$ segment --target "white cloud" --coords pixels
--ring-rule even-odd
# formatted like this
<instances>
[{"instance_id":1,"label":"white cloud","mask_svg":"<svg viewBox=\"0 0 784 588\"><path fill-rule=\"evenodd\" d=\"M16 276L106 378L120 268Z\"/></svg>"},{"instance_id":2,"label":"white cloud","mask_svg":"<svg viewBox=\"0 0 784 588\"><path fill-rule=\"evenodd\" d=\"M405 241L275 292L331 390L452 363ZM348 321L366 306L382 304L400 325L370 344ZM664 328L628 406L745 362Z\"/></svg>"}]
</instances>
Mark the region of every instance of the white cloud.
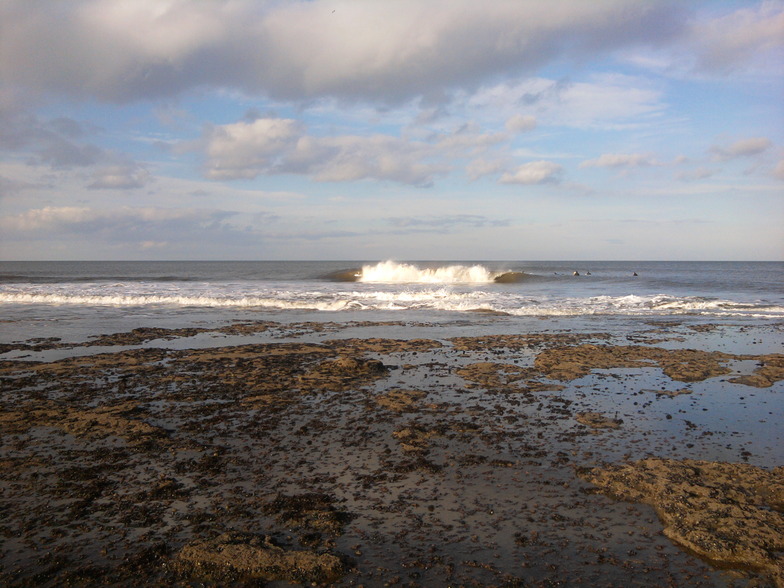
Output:
<instances>
[{"instance_id":1,"label":"white cloud","mask_svg":"<svg viewBox=\"0 0 784 588\"><path fill-rule=\"evenodd\" d=\"M505 128L510 132L519 133L534 130L537 125L536 117L529 115L525 115L515 114L506 121Z\"/></svg>"},{"instance_id":2,"label":"white cloud","mask_svg":"<svg viewBox=\"0 0 784 588\"><path fill-rule=\"evenodd\" d=\"M30 166L44 166L57 171L80 169L90 170L91 180L87 187L91 189L129 189L142 187L150 181L151 175L144 166L133 161L127 155L103 148L83 141L85 136L96 134L98 129L93 125L65 117L59 117L47 120L19 109L0 109L0 150L7 150L19 156L23 155Z\"/></svg>"},{"instance_id":3,"label":"white cloud","mask_svg":"<svg viewBox=\"0 0 784 588\"><path fill-rule=\"evenodd\" d=\"M452 215L430 215L423 217L391 217L384 220L394 227L401 229L400 233L423 232L450 232L457 229L486 227L487 226L494 227L507 226L511 223L505 219L492 219L482 215L460 214Z\"/></svg>"},{"instance_id":4,"label":"white cloud","mask_svg":"<svg viewBox=\"0 0 784 588\"><path fill-rule=\"evenodd\" d=\"M642 167L654 165L658 165L658 163L650 154L635 153L631 154L602 154L599 158L590 160L583 161L580 165L581 168L594 167L621 168Z\"/></svg>"},{"instance_id":5,"label":"white cloud","mask_svg":"<svg viewBox=\"0 0 784 588\"><path fill-rule=\"evenodd\" d=\"M772 142L767 137L753 137L738 140L728 146L714 145L711 149L717 159L722 160L726 160L750 156L757 155L762 153L772 146Z\"/></svg>"},{"instance_id":6,"label":"white cloud","mask_svg":"<svg viewBox=\"0 0 784 588\"><path fill-rule=\"evenodd\" d=\"M665 75L692 81L704 77L748 76L759 79L779 80L779 73L784 62L784 3L780 0L761 0L727 12L725 3L713 2L694 3L697 12L688 19L686 28L670 43L657 46L643 46L616 53L616 58L624 62Z\"/></svg>"},{"instance_id":7,"label":"white cloud","mask_svg":"<svg viewBox=\"0 0 784 588\"><path fill-rule=\"evenodd\" d=\"M778 51L779 68L784 47L784 3L777 1L764 1L755 6L744 7L726 15L711 19L696 21L692 32L698 68L710 71L727 72L773 51Z\"/></svg>"},{"instance_id":8,"label":"white cloud","mask_svg":"<svg viewBox=\"0 0 784 588\"><path fill-rule=\"evenodd\" d=\"M493 175L501 172L505 167L504 162L496 160L488 160L480 158L469 163L466 168L466 173L469 179L473 181L489 175Z\"/></svg>"},{"instance_id":9,"label":"white cloud","mask_svg":"<svg viewBox=\"0 0 784 588\"><path fill-rule=\"evenodd\" d=\"M784 180L784 160L780 160L773 170L773 174L777 179Z\"/></svg>"},{"instance_id":10,"label":"white cloud","mask_svg":"<svg viewBox=\"0 0 784 588\"><path fill-rule=\"evenodd\" d=\"M601 3L568 0L547 4L534 1L504 0L481 4L471 0L399 0L395 2L259 2L252 0L193 2L186 0L119 2L112 0L73 0L67 3L5 0L0 8L0 38L4 39L0 60L0 78L38 90L61 92L116 102L173 95L198 86L230 87L257 94L298 99L330 95L348 98L371 98L393 101L459 87L472 88L505 70L528 71L560 58L578 60L630 45L664 42L683 26L685 10L680 3L642 0L609 0Z\"/></svg>"},{"instance_id":11,"label":"white cloud","mask_svg":"<svg viewBox=\"0 0 784 588\"><path fill-rule=\"evenodd\" d=\"M34 231L52 228L56 226L81 223L96 219L96 212L87 207L46 207L41 209L32 209L16 216L0 218L0 226L7 231Z\"/></svg>"},{"instance_id":12,"label":"white cloud","mask_svg":"<svg viewBox=\"0 0 784 588\"><path fill-rule=\"evenodd\" d=\"M220 221L236 213L226 211L185 208L181 209L148 207L124 207L117 209L99 209L88 207L65 206L31 209L17 215L0 217L0 227L9 232L51 232L102 233L119 237L130 232L141 233L150 230L160 231L178 225L199 226L203 227Z\"/></svg>"},{"instance_id":13,"label":"white cloud","mask_svg":"<svg viewBox=\"0 0 784 588\"><path fill-rule=\"evenodd\" d=\"M692 170L681 172L676 176L678 180L689 181L700 180L705 179L714 175L717 171L707 168L701 166L696 168Z\"/></svg>"},{"instance_id":14,"label":"white cloud","mask_svg":"<svg viewBox=\"0 0 784 588\"><path fill-rule=\"evenodd\" d=\"M271 214L257 214L252 222L236 212L216 209L146 207L124 207L112 209L83 206L50 206L25 211L19 214L0 217L0 234L7 243L26 243L28 254L40 258L58 244L67 243L70 251L80 252L80 258L104 259L118 255L127 259L139 255L173 255L191 257L216 256L218 251L226 252L236 247L245 250L257 249L264 241L266 233L278 217Z\"/></svg>"},{"instance_id":15,"label":"white cloud","mask_svg":"<svg viewBox=\"0 0 784 588\"><path fill-rule=\"evenodd\" d=\"M475 125L464 125L451 133L445 134L437 136L435 144L437 149L444 152L454 152L455 154L470 153L477 153L482 151L491 146L504 142L508 140L508 136L503 133L481 133Z\"/></svg>"},{"instance_id":16,"label":"white cloud","mask_svg":"<svg viewBox=\"0 0 784 588\"><path fill-rule=\"evenodd\" d=\"M667 106L662 100L663 90L659 85L642 78L618 74L593 75L586 81L555 80L536 77L484 87L468 99L467 107L511 118L517 116L535 116L538 124L582 128L636 128L662 114ZM520 115L521 110L532 114Z\"/></svg>"},{"instance_id":17,"label":"white cloud","mask_svg":"<svg viewBox=\"0 0 784 588\"><path fill-rule=\"evenodd\" d=\"M347 182L368 179L384 180L422 186L431 184L436 177L449 171L455 159L476 157L509 139L505 133L485 133L474 125L463 125L454 131L432 134L425 140L413 140L408 138L378 134L368 136L356 135L314 136L293 120L265 118L217 126L207 127L201 140L180 144L178 150L197 150L203 153L205 160L205 176L211 179L228 180L254 178L259 175L282 174L294 174L305 175L318 182Z\"/></svg>"},{"instance_id":18,"label":"white cloud","mask_svg":"<svg viewBox=\"0 0 784 588\"><path fill-rule=\"evenodd\" d=\"M142 241L139 245L141 249L145 250L154 249L164 249L170 246L170 243L167 241Z\"/></svg>"},{"instance_id":19,"label":"white cloud","mask_svg":"<svg viewBox=\"0 0 784 588\"><path fill-rule=\"evenodd\" d=\"M28 181L12 179L4 176L0 176L0 199L11 196L12 194L16 194L25 190L34 189L36 185Z\"/></svg>"},{"instance_id":20,"label":"white cloud","mask_svg":"<svg viewBox=\"0 0 784 588\"><path fill-rule=\"evenodd\" d=\"M508 184L522 184L529 185L534 184L555 183L559 182L563 169L561 165L548 161L543 160L526 163L520 166L513 172L503 174L499 183Z\"/></svg>"},{"instance_id":21,"label":"white cloud","mask_svg":"<svg viewBox=\"0 0 784 588\"><path fill-rule=\"evenodd\" d=\"M295 145L301 133L298 123L290 119L282 119L261 118L250 122L241 122L208 128L204 138L207 161L206 176L212 179L227 179L252 178L275 165L275 157Z\"/></svg>"},{"instance_id":22,"label":"white cloud","mask_svg":"<svg viewBox=\"0 0 784 588\"><path fill-rule=\"evenodd\" d=\"M118 165L101 168L95 171L93 175L93 181L86 187L89 189L132 189L144 187L150 181L150 174L145 168L139 165Z\"/></svg>"},{"instance_id":23,"label":"white cloud","mask_svg":"<svg viewBox=\"0 0 784 588\"><path fill-rule=\"evenodd\" d=\"M110 153L92 144L79 141L83 136L96 130L89 125L85 125L73 119L62 117L49 120L42 119L19 108L0 108L0 150L5 150L28 154L31 163L42 164L61 169L88 166L104 161L111 157Z\"/></svg>"},{"instance_id":24,"label":"white cloud","mask_svg":"<svg viewBox=\"0 0 784 588\"><path fill-rule=\"evenodd\" d=\"M311 153L321 153L326 156L322 158L311 157L303 171L317 181L333 182L352 181L371 178L394 181L415 185L428 185L436 175L446 171L446 167L421 161L431 153L429 146L382 135L367 136L343 136L323 138L309 138L309 146L305 149Z\"/></svg>"}]
</instances>

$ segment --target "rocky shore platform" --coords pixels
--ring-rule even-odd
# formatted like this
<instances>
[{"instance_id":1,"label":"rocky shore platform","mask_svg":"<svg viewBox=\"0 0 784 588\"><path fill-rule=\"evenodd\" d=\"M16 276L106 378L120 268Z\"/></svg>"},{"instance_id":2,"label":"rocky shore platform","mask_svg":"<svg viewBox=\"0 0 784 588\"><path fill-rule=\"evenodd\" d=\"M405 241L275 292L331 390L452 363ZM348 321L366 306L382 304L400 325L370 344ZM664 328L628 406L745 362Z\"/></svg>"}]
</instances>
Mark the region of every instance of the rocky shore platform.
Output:
<instances>
[{"instance_id":1,"label":"rocky shore platform","mask_svg":"<svg viewBox=\"0 0 784 588\"><path fill-rule=\"evenodd\" d=\"M444 337L427 326L390 323L237 323L218 328L138 329L73 343L44 339L5 344L0 350L0 584L8 586L118 585L567 586L784 586L784 431L784 354L735 352L731 343L746 327L729 325L690 326L675 322L643 325L637 333L555 332ZM784 325L771 325L766 332L780 337Z\"/></svg>"}]
</instances>

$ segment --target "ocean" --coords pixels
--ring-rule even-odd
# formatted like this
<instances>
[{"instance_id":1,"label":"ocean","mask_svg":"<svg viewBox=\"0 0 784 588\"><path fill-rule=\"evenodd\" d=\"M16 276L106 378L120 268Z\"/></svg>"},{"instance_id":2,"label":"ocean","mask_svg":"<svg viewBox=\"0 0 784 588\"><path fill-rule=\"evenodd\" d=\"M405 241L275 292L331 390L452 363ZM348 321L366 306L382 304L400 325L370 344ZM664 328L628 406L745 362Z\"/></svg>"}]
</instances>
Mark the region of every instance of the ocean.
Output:
<instances>
[{"instance_id":1,"label":"ocean","mask_svg":"<svg viewBox=\"0 0 784 588\"><path fill-rule=\"evenodd\" d=\"M124 262L0 262L0 312L3 323L2 343L40 337L60 337L66 340L142 326L182 326L186 323L215 324L239 320L304 321L400 321L475 324L480 334L490 325L503 325L505 330L543 329L542 318L561 328L594 328L597 324L636 327L641 319L672 319L690 322L722 322L767 323L784 319L784 262L494 261L361 262L317 261L206 261Z\"/></svg>"}]
</instances>

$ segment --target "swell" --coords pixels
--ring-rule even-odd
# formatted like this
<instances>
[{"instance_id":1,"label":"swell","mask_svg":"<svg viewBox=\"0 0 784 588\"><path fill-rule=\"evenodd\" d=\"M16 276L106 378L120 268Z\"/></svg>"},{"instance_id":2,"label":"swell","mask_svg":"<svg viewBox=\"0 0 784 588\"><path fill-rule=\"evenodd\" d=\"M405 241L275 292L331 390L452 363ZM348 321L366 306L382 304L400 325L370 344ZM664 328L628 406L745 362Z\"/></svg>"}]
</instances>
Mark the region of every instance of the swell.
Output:
<instances>
[{"instance_id":1,"label":"swell","mask_svg":"<svg viewBox=\"0 0 784 588\"><path fill-rule=\"evenodd\" d=\"M189 282L196 281L196 278L176 275L96 275L74 276L38 275L40 276L25 274L0 274L0 283L25 283L40 284L61 283L65 281L72 283L117 282Z\"/></svg>"},{"instance_id":2,"label":"swell","mask_svg":"<svg viewBox=\"0 0 784 588\"><path fill-rule=\"evenodd\" d=\"M356 268L352 269L348 269L340 270L324 275L323 279L336 282L357 282L361 278L362 272L362 268Z\"/></svg>"}]
</instances>

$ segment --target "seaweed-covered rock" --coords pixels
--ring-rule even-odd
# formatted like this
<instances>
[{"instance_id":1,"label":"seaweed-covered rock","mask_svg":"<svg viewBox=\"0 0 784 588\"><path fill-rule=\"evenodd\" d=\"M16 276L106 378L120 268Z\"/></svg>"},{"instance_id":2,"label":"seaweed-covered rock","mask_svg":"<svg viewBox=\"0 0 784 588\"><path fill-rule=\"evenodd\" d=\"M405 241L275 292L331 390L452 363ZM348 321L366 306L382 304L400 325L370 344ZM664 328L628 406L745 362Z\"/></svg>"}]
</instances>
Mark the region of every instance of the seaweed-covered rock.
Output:
<instances>
[{"instance_id":1,"label":"seaweed-covered rock","mask_svg":"<svg viewBox=\"0 0 784 588\"><path fill-rule=\"evenodd\" d=\"M244 579L285 580L296 582L334 582L345 572L345 567L340 558L332 554L303 551L287 550L274 544L269 536L235 532L229 532L210 540L197 540L183 547L176 558L183 574L195 578L201 577L213 582L235 581Z\"/></svg>"},{"instance_id":2,"label":"seaweed-covered rock","mask_svg":"<svg viewBox=\"0 0 784 588\"><path fill-rule=\"evenodd\" d=\"M415 424L411 424L391 433L396 440L397 440L403 452L411 454L424 454L428 452L430 447L430 440L434 437L443 436L447 426L439 426L427 428Z\"/></svg>"},{"instance_id":3,"label":"seaweed-covered rock","mask_svg":"<svg viewBox=\"0 0 784 588\"><path fill-rule=\"evenodd\" d=\"M420 390L400 389L393 389L388 392L377 397L376 401L378 405L388 410L395 412L403 412L414 409L419 401L426 396L426 392Z\"/></svg>"},{"instance_id":4,"label":"seaweed-covered rock","mask_svg":"<svg viewBox=\"0 0 784 588\"><path fill-rule=\"evenodd\" d=\"M327 360L320 363L306 373L300 376L299 381L303 389L310 390L323 389L337 391L345 390L358 385L362 385L376 379L384 376L388 373L388 369L381 361L347 357L341 357L334 360Z\"/></svg>"},{"instance_id":5,"label":"seaweed-covered rock","mask_svg":"<svg viewBox=\"0 0 784 588\"><path fill-rule=\"evenodd\" d=\"M777 467L771 471L745 464L688 460L655 459L651 458L628 464L593 469L581 474L586 480L598 486L604 492L619 499L650 504L655 508L665 527L664 534L689 550L719 565L734 568L750 568L769 575L779 587L784 586L784 560L781 556L784 546L784 467Z\"/></svg>"},{"instance_id":6,"label":"seaweed-covered rock","mask_svg":"<svg viewBox=\"0 0 784 588\"><path fill-rule=\"evenodd\" d=\"M443 347L442 343L431 339L398 339L376 338L370 337L358 339L356 338L326 341L325 343L338 352L346 355L370 353L380 353L387 354L392 353L415 352L426 352L435 349L439 349Z\"/></svg>"},{"instance_id":7,"label":"seaweed-covered rock","mask_svg":"<svg viewBox=\"0 0 784 588\"><path fill-rule=\"evenodd\" d=\"M287 527L296 528L307 532L326 533L333 536L341 536L344 526L354 517L349 513L338 510L335 506L335 497L327 494L311 492L297 495L286 495L280 494L272 501L264 506L263 511L276 516L276 520Z\"/></svg>"},{"instance_id":8,"label":"seaweed-covered rock","mask_svg":"<svg viewBox=\"0 0 784 588\"><path fill-rule=\"evenodd\" d=\"M619 419L615 418L610 418L598 412L587 411L579 413L574 418L580 423L595 429L612 429L619 428L623 422Z\"/></svg>"},{"instance_id":9,"label":"seaweed-covered rock","mask_svg":"<svg viewBox=\"0 0 784 588\"><path fill-rule=\"evenodd\" d=\"M548 349L540 353L535 360L535 367L550 377L559 380L573 380L587 375L597 369L636 368L658 366L673 380L688 382L700 381L713 377L730 373L730 369L722 364L737 357L725 353L686 349L673 350L641 346L618 346L585 344L576 346Z\"/></svg>"},{"instance_id":10,"label":"seaweed-covered rock","mask_svg":"<svg viewBox=\"0 0 784 588\"><path fill-rule=\"evenodd\" d=\"M123 438L129 445L143 447L165 446L168 442L167 432L159 427L150 424L138 417L144 416L138 405L133 402L126 402L119 404L81 410L52 402L41 404L47 407L36 410L18 411L9 411L0 416L0 427L9 432L20 432L34 426L46 426L60 429L77 437L91 439L102 439L112 436Z\"/></svg>"},{"instance_id":11,"label":"seaweed-covered rock","mask_svg":"<svg viewBox=\"0 0 784 588\"><path fill-rule=\"evenodd\" d=\"M772 386L776 381L784 380L784 354L770 354L755 358L759 360L758 367L753 374L743 375L729 380L732 382L755 387L764 388Z\"/></svg>"}]
</instances>

